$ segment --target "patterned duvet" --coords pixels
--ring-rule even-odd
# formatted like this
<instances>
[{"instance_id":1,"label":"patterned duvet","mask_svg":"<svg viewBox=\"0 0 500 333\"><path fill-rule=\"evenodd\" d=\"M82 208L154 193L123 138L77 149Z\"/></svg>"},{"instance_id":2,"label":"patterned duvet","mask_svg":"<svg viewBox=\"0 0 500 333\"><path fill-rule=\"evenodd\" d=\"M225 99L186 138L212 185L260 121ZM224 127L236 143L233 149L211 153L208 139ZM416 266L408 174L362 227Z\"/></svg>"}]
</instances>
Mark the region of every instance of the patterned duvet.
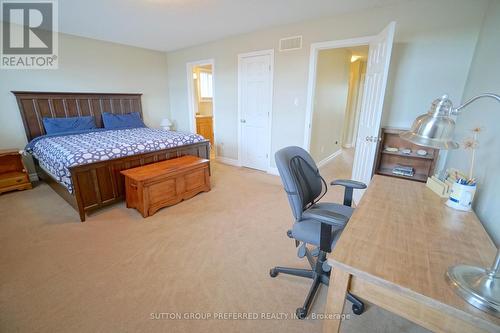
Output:
<instances>
[{"instance_id":1,"label":"patterned duvet","mask_svg":"<svg viewBox=\"0 0 500 333\"><path fill-rule=\"evenodd\" d=\"M75 134L44 136L35 139L26 146L26 151L32 154L39 162L41 166L73 194L73 188L69 168L75 166L149 152L205 141L202 136L195 134L146 128L135 128L131 129L93 131Z\"/></svg>"}]
</instances>

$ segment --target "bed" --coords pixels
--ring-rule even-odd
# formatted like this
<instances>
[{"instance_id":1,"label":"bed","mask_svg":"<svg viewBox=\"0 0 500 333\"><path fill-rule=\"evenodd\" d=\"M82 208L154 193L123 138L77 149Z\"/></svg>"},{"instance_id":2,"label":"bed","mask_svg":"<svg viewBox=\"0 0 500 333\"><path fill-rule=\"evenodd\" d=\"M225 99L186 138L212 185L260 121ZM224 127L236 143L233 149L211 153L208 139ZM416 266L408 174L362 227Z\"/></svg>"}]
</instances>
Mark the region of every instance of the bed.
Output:
<instances>
[{"instance_id":1,"label":"bed","mask_svg":"<svg viewBox=\"0 0 500 333\"><path fill-rule=\"evenodd\" d=\"M90 212L124 199L124 181L120 171L126 169L186 155L192 155L209 159L209 141L195 134L166 131L157 129L143 128L108 130L103 129L101 114L107 112L118 114L137 112L142 116L141 94L68 93L38 92L24 92L14 91L17 100L29 144L26 148L33 157L38 177L45 181L64 199L78 211L81 221L84 222L86 215ZM51 136L46 135L42 120L44 117L62 118L93 115L98 129L86 132Z\"/></svg>"}]
</instances>

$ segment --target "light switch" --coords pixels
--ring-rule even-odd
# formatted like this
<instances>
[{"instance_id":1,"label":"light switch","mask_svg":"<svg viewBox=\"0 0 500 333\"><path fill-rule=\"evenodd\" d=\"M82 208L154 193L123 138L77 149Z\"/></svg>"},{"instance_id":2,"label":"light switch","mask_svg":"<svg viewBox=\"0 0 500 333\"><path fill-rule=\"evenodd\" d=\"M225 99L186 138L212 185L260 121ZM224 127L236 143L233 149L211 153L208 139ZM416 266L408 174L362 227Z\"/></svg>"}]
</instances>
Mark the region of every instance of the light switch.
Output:
<instances>
[{"instance_id":1,"label":"light switch","mask_svg":"<svg viewBox=\"0 0 500 333\"><path fill-rule=\"evenodd\" d=\"M296 107L299 106L299 100L296 96L294 99L294 104Z\"/></svg>"}]
</instances>

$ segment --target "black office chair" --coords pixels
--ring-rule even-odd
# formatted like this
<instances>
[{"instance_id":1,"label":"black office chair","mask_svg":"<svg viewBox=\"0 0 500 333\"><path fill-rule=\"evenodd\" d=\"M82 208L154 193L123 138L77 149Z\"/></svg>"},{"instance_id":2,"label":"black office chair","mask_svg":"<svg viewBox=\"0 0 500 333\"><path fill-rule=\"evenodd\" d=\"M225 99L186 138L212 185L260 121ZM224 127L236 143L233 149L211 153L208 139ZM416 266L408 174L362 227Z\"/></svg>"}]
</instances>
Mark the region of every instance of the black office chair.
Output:
<instances>
[{"instance_id":1,"label":"black office chair","mask_svg":"<svg viewBox=\"0 0 500 333\"><path fill-rule=\"evenodd\" d=\"M280 267L275 267L270 270L270 276L275 277L280 273L288 274L313 279L313 283L302 307L297 308L296 313L298 318L303 319L307 316L311 305L318 288L321 283L328 286L331 267L327 264L326 255L332 249L353 212L352 203L353 189L363 189L367 186L360 182L349 180L334 180L331 185L345 186L344 204L318 202L327 193L327 186L311 156L303 149L299 147L287 147L276 152L275 158L279 173L295 219L292 229L287 232L288 237L295 239L296 247L299 247L298 254L300 258L306 257L312 269L304 269ZM360 315L364 310L364 304L348 292L347 299L353 303L352 309L354 313ZM308 250L307 244L317 247L312 251Z\"/></svg>"}]
</instances>

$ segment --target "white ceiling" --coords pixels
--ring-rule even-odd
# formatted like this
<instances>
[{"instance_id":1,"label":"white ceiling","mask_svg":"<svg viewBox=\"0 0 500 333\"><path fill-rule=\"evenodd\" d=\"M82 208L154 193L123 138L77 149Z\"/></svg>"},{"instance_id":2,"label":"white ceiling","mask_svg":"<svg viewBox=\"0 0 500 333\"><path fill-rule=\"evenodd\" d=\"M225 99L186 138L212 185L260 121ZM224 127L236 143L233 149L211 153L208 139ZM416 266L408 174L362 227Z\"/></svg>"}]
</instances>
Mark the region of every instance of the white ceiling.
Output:
<instances>
[{"instance_id":1,"label":"white ceiling","mask_svg":"<svg viewBox=\"0 0 500 333\"><path fill-rule=\"evenodd\" d=\"M406 1L404 0L59 0L59 30L64 33L163 51L170 51L264 28L301 21L318 17L331 16Z\"/></svg>"}]
</instances>

